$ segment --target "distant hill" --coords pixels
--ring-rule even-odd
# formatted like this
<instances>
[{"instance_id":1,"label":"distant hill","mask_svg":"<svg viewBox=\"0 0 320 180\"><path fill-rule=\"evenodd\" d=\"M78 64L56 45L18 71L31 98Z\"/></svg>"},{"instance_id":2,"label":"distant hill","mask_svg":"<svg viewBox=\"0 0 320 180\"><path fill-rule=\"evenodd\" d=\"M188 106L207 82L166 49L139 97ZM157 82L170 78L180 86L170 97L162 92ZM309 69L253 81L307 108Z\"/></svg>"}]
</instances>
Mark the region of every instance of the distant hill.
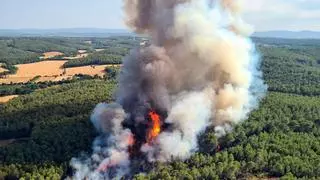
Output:
<instances>
[{"instance_id":1,"label":"distant hill","mask_svg":"<svg viewBox=\"0 0 320 180\"><path fill-rule=\"evenodd\" d=\"M111 29L89 28L67 28L65 29L0 29L0 36L9 36L13 37L18 36L22 36L26 37L31 36L37 36L50 37L54 36L67 37L105 37L114 36L131 35L135 34L125 29ZM272 38L300 39L320 39L320 32L312 31L266 31L264 32L257 32L253 34L253 37Z\"/></svg>"},{"instance_id":2,"label":"distant hill","mask_svg":"<svg viewBox=\"0 0 320 180\"><path fill-rule=\"evenodd\" d=\"M127 35L131 35L134 34L127 30L123 29L109 29L89 28L69 28L67 29L0 29L0 36L41 36L48 37L52 36L71 37L103 37Z\"/></svg>"},{"instance_id":3,"label":"distant hill","mask_svg":"<svg viewBox=\"0 0 320 180\"><path fill-rule=\"evenodd\" d=\"M258 32L254 33L253 37L260 37L277 38L296 39L320 39L320 32L314 31L267 31L263 32Z\"/></svg>"}]
</instances>

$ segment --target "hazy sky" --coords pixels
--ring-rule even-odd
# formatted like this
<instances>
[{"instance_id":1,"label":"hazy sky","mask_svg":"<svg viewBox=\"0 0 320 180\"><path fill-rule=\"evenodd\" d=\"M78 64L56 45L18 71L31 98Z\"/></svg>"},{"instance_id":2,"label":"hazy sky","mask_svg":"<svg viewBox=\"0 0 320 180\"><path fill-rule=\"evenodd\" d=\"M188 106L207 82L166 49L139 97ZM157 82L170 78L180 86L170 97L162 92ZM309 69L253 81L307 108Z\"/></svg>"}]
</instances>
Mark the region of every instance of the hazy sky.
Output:
<instances>
[{"instance_id":1,"label":"hazy sky","mask_svg":"<svg viewBox=\"0 0 320 180\"><path fill-rule=\"evenodd\" d=\"M82 27L105 28L111 28L116 29L125 27L122 22L122 0L0 0L0 29L35 28L40 28L44 29L53 28L69 28ZM258 31L271 30L315 30L320 31L320 0L244 0L246 5L245 10L245 18L249 23L253 24Z\"/></svg>"}]
</instances>

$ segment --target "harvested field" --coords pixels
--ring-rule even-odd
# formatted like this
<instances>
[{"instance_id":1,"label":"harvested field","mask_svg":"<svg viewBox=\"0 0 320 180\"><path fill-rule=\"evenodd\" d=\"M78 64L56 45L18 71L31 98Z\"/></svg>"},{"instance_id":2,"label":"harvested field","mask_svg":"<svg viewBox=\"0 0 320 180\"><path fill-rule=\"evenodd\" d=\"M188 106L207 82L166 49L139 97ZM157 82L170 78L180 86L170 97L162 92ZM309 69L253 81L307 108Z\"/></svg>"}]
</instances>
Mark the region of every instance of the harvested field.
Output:
<instances>
[{"instance_id":1,"label":"harvested field","mask_svg":"<svg viewBox=\"0 0 320 180\"><path fill-rule=\"evenodd\" d=\"M5 103L9 101L14 98L18 97L18 95L12 95L8 96L0 96L0 103Z\"/></svg>"},{"instance_id":2,"label":"harvested field","mask_svg":"<svg viewBox=\"0 0 320 180\"><path fill-rule=\"evenodd\" d=\"M63 70L61 69L62 65L68 61L42 61L40 62L27 64L23 64L17 65L18 69L17 73L14 75L10 75L13 77L30 77L32 78L36 76L51 76L58 75L62 74Z\"/></svg>"},{"instance_id":3,"label":"harvested field","mask_svg":"<svg viewBox=\"0 0 320 180\"><path fill-rule=\"evenodd\" d=\"M17 65L18 69L17 73L13 75L9 75L6 77L2 79L0 79L0 84L3 83L7 84L12 83L18 83L22 82L24 83L29 81L35 77L37 76L41 76L40 78L36 80L36 82L51 81L59 81L63 79L68 79L72 78L75 74L85 74L93 76L96 75L103 76L105 67L109 66L113 66L111 65L88 66L87 66L62 69L62 65L68 61L44 61L40 62L27 64L23 64Z\"/></svg>"},{"instance_id":4,"label":"harvested field","mask_svg":"<svg viewBox=\"0 0 320 180\"><path fill-rule=\"evenodd\" d=\"M74 76L76 74L80 74L78 73L90 75L92 76L97 75L102 76L104 75L104 71L105 67L109 66L107 65L101 65L97 66L91 65L93 66L86 66L78 67L66 68L66 75L69 76Z\"/></svg>"},{"instance_id":5,"label":"harvested field","mask_svg":"<svg viewBox=\"0 0 320 180\"><path fill-rule=\"evenodd\" d=\"M44 57L43 56L44 59L53 58L53 57L63 55L63 53L61 52L53 51L51 52L47 52L43 53Z\"/></svg>"},{"instance_id":6,"label":"harvested field","mask_svg":"<svg viewBox=\"0 0 320 180\"><path fill-rule=\"evenodd\" d=\"M1 67L0 68L0 73L7 71L8 70Z\"/></svg>"}]
</instances>

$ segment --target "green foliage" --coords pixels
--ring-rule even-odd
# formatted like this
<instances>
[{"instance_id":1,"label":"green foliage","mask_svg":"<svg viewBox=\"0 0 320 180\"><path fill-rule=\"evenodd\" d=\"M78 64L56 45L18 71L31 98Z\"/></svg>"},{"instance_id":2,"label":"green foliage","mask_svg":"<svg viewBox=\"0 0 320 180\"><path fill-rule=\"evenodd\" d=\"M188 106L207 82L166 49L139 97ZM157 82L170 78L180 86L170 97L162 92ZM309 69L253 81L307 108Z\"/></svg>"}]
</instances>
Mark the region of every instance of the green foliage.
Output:
<instances>
[{"instance_id":1,"label":"green foliage","mask_svg":"<svg viewBox=\"0 0 320 180\"><path fill-rule=\"evenodd\" d=\"M39 61L39 57L41 55L35 52L27 51L16 48L13 44L13 40L0 38L0 63L4 63L8 65L13 65L17 64L34 62Z\"/></svg>"},{"instance_id":2,"label":"green foliage","mask_svg":"<svg viewBox=\"0 0 320 180\"><path fill-rule=\"evenodd\" d=\"M110 66L112 67L106 67L105 70L107 79L117 79L117 78L120 73L120 67L114 66L115 67Z\"/></svg>"},{"instance_id":3,"label":"green foliage","mask_svg":"<svg viewBox=\"0 0 320 180\"><path fill-rule=\"evenodd\" d=\"M316 41L309 40L306 45L302 44L298 44L284 45L280 46L276 44L264 44L259 46L259 50L262 54L262 69L264 73L264 77L269 87L269 91L273 91L289 93L293 93L305 95L320 95L320 42ZM313 46L311 46L311 42L314 42Z\"/></svg>"},{"instance_id":4,"label":"green foliage","mask_svg":"<svg viewBox=\"0 0 320 180\"><path fill-rule=\"evenodd\" d=\"M30 82L34 82L40 79L42 77L39 75L37 76L36 76L30 80Z\"/></svg>"},{"instance_id":5,"label":"green foliage","mask_svg":"<svg viewBox=\"0 0 320 180\"><path fill-rule=\"evenodd\" d=\"M91 38L90 41L92 42L92 46L96 49L100 49L117 48L126 48L130 49L134 47L138 46L142 38L140 37L131 37L121 36L117 37L111 36L113 37L105 38Z\"/></svg>"},{"instance_id":6,"label":"green foliage","mask_svg":"<svg viewBox=\"0 0 320 180\"><path fill-rule=\"evenodd\" d=\"M251 113L248 119L242 123L235 126L232 132L218 139L215 135L213 128L209 128L199 136L199 151L186 161L174 161L168 164L158 163L145 165L150 171L135 175L134 179L249 179L253 177L261 178L300 179L319 179L320 175L320 79L320 42L316 40L261 39L257 37L256 41L263 58L262 69L270 91L257 110ZM45 179L57 179L65 177L68 172L68 164L71 158L79 155L82 151L90 153L90 147L93 139L96 135L89 120L90 113L97 103L105 101L110 102L112 94L116 85L115 80L119 72L119 67L106 67L106 80L79 80L75 79L68 82L54 82L37 83L31 82L24 84L4 85L0 86L0 95L13 94L27 94L14 99L7 103L0 106L0 178ZM98 57L112 63L109 56L121 57L127 54L129 49L137 45L138 41L128 37L111 37L109 38L97 38L81 39L81 41L90 40L92 48L102 48L106 51L93 53L92 57ZM77 78L88 79L83 75L78 75ZM9 48L15 47L12 43ZM26 48L22 46L18 48Z\"/></svg>"},{"instance_id":7,"label":"green foliage","mask_svg":"<svg viewBox=\"0 0 320 180\"><path fill-rule=\"evenodd\" d=\"M114 64L121 64L123 56L118 55L114 54L109 54L109 52L107 51L103 51L99 52L96 52L92 54L90 54L86 57L79 59L70 60L66 62L63 66L65 68L71 67L75 67L91 65L95 65Z\"/></svg>"},{"instance_id":8,"label":"green foliage","mask_svg":"<svg viewBox=\"0 0 320 180\"><path fill-rule=\"evenodd\" d=\"M57 51L62 52L68 55L76 54L78 49L83 49L90 50L90 47L91 48L89 44L85 44L80 38L62 38L54 37L56 38L35 37L19 37L15 38L2 38L1 40L6 42L8 47L21 50L27 52L33 52L39 54L41 54L45 52L53 51Z\"/></svg>"},{"instance_id":9,"label":"green foliage","mask_svg":"<svg viewBox=\"0 0 320 180\"><path fill-rule=\"evenodd\" d=\"M16 141L4 146L0 146L0 162L4 168L0 169L0 173L10 175L10 172L14 170L13 165L28 164L16 169L20 170L15 177L46 176L46 172L51 170L45 168L43 172L35 173L46 164L52 166L53 170L60 172L49 175L62 176L61 165L68 162L71 157L79 155L79 153L90 149L95 133L89 121L88 121L90 113L97 103L104 101L111 101L111 97L114 90L115 84L112 82L101 80L87 80L59 86L55 86L17 98L4 105L0 108L0 145L3 140L13 139ZM38 167L30 170L34 166Z\"/></svg>"},{"instance_id":10,"label":"green foliage","mask_svg":"<svg viewBox=\"0 0 320 180\"><path fill-rule=\"evenodd\" d=\"M12 165L0 166L0 179L4 177L8 179L16 179L16 177L22 177L21 180L38 179L60 179L60 178L63 174L63 170L61 166L51 165L47 164L43 164L42 166L31 165L11 164Z\"/></svg>"},{"instance_id":11,"label":"green foliage","mask_svg":"<svg viewBox=\"0 0 320 180\"><path fill-rule=\"evenodd\" d=\"M4 84L0 85L0 96L15 95L20 95L29 94L33 92L38 89L45 89L45 88L57 85L68 84L83 80L98 79L103 79L99 76L97 76L93 77L88 75L78 74L76 74L72 79L57 81L36 82L30 81L26 83L6 84Z\"/></svg>"},{"instance_id":12,"label":"green foliage","mask_svg":"<svg viewBox=\"0 0 320 180\"><path fill-rule=\"evenodd\" d=\"M109 62L112 64L118 63L117 64L121 63L121 58L127 54L128 54L129 50L130 49L139 45L140 38L133 39L132 37L120 37L98 38L66 38L54 37L50 38L44 37L0 37L0 63L4 63L8 65L12 65L36 62L41 61L40 57L41 57L43 53L53 51L58 51L64 53L64 55L51 58L51 60L60 59L66 56L73 56L77 55L77 51L81 49L93 54L88 58L84 58L84 64L91 65L104 64ZM84 66L83 64L74 65L74 61L65 67ZM95 52L94 48L105 49L105 52ZM87 43L89 41L92 43Z\"/></svg>"},{"instance_id":13,"label":"green foliage","mask_svg":"<svg viewBox=\"0 0 320 180\"><path fill-rule=\"evenodd\" d=\"M65 68L70 67L74 67L92 65L116 64L121 64L124 57L125 56L129 53L129 49L139 46L139 42L140 38L134 39L131 37L112 37L108 38L93 38L91 39L92 45L94 48L103 49L105 50L98 52L94 52L88 56L84 58L72 60L70 60L66 63L64 65Z\"/></svg>"},{"instance_id":14,"label":"green foliage","mask_svg":"<svg viewBox=\"0 0 320 180\"><path fill-rule=\"evenodd\" d=\"M16 66L9 64L2 64L1 67L2 68L6 69L6 71L0 73L0 78L10 74L15 74L17 72L18 68Z\"/></svg>"}]
</instances>

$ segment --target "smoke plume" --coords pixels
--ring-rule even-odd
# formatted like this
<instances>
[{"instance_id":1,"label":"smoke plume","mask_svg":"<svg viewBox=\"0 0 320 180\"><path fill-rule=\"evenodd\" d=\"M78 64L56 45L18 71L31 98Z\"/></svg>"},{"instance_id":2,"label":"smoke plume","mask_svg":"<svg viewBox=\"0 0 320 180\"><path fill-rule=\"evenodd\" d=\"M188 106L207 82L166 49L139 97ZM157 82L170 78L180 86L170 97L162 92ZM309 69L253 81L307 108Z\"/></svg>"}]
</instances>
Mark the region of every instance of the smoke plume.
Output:
<instances>
[{"instance_id":1,"label":"smoke plume","mask_svg":"<svg viewBox=\"0 0 320 180\"><path fill-rule=\"evenodd\" d=\"M150 162L156 161L167 162L177 159L188 159L197 149L197 136L209 126L214 126L218 137L222 136L232 129L233 125L246 119L250 111L257 107L266 90L261 73L258 69L259 63L259 58L255 51L255 47L249 37L253 31L241 18L241 3L235 0L124 0L126 16L126 24L134 31L139 34L147 34L150 38L150 45L137 48L131 51L130 55L125 58L119 79L119 87L117 91L117 102L113 104L99 104L94 111L91 118L94 125L102 135L95 140L92 158L84 161L77 159L72 160L72 165L76 170L75 179L82 179L86 177L90 179L104 179L124 176L130 173L132 159L143 158ZM161 128L151 140L148 135L153 129L155 121L148 115L151 111L157 113L161 121Z\"/></svg>"}]
</instances>

